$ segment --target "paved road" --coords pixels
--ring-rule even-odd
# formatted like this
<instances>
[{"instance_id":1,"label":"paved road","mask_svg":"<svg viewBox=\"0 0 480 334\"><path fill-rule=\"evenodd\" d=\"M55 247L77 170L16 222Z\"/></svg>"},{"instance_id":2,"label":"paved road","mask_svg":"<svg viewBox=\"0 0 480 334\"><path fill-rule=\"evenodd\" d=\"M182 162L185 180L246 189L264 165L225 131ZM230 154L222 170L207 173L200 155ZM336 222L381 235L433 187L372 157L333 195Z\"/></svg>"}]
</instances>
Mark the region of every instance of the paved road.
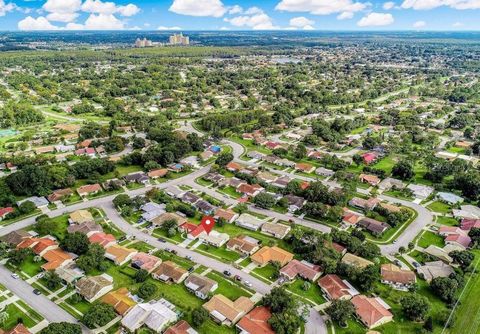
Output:
<instances>
[{"instance_id":1,"label":"paved road","mask_svg":"<svg viewBox=\"0 0 480 334\"><path fill-rule=\"evenodd\" d=\"M139 230L128 223L123 219L114 207L112 203L107 203L100 206L105 212L114 225L127 234L135 236L138 240L142 240L159 249L164 249L169 248L177 251L178 255L183 257L190 256L193 262L197 263L221 273L225 270L229 270L234 275L239 275L243 280L247 280L252 283L254 290L262 294L265 294L269 292L271 288L269 285L242 271L237 269L230 265L216 260L210 257L198 253L192 250L188 249L166 242L161 242L156 238Z\"/></svg>"},{"instance_id":2,"label":"paved road","mask_svg":"<svg viewBox=\"0 0 480 334\"><path fill-rule=\"evenodd\" d=\"M43 295L35 295L33 292L33 288L26 282L20 279L15 279L11 277L12 272L10 271L2 265L0 265L0 281L5 287L16 295L30 306L34 310L43 316L48 322L64 322L77 323L77 320L67 312ZM83 328L83 333L90 333L89 329Z\"/></svg>"}]
</instances>

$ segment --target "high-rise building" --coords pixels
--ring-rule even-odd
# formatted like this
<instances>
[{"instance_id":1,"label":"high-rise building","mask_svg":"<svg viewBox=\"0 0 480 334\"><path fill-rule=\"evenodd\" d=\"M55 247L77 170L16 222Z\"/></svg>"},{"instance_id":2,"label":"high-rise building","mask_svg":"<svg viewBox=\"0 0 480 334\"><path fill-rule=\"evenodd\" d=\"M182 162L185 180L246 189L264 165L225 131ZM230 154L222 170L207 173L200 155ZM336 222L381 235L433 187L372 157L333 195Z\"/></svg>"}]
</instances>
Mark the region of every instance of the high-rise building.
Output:
<instances>
[{"instance_id":1,"label":"high-rise building","mask_svg":"<svg viewBox=\"0 0 480 334\"><path fill-rule=\"evenodd\" d=\"M169 37L169 44L172 45L188 45L190 44L189 37L187 36L183 36L183 34L181 33L179 34L174 34Z\"/></svg>"},{"instance_id":2,"label":"high-rise building","mask_svg":"<svg viewBox=\"0 0 480 334\"><path fill-rule=\"evenodd\" d=\"M148 47L152 47L153 46L153 42L152 41L145 38L143 39L137 38L136 42L135 43L135 47L140 48Z\"/></svg>"}]
</instances>

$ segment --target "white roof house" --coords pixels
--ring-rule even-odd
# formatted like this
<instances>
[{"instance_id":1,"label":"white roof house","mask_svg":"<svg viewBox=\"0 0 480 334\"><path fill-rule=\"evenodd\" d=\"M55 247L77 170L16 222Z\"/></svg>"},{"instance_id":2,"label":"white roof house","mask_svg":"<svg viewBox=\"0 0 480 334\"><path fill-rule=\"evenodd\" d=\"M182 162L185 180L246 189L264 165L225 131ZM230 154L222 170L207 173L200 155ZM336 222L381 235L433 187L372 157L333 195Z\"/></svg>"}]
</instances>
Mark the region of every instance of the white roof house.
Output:
<instances>
[{"instance_id":1,"label":"white roof house","mask_svg":"<svg viewBox=\"0 0 480 334\"><path fill-rule=\"evenodd\" d=\"M164 299L160 299L159 301L153 301L149 303L145 303L137 304L122 320L122 326L128 329L129 331L134 332L144 325L154 331L159 332L166 328L170 324L178 320L177 312L175 314L173 305Z\"/></svg>"},{"instance_id":2,"label":"white roof house","mask_svg":"<svg viewBox=\"0 0 480 334\"><path fill-rule=\"evenodd\" d=\"M473 205L462 205L459 210L456 209L452 210L455 218L464 218L479 219L480 217L480 208L477 207Z\"/></svg>"},{"instance_id":3,"label":"white roof house","mask_svg":"<svg viewBox=\"0 0 480 334\"><path fill-rule=\"evenodd\" d=\"M416 198L420 199L424 199L428 198L433 192L435 190L431 187L423 185L414 184L410 184L406 187L411 190Z\"/></svg>"},{"instance_id":4,"label":"white roof house","mask_svg":"<svg viewBox=\"0 0 480 334\"><path fill-rule=\"evenodd\" d=\"M16 204L19 206L23 203L27 201L29 201L33 203L37 208L40 208L48 206L49 202L45 197L41 197L33 196L17 202Z\"/></svg>"},{"instance_id":5,"label":"white roof house","mask_svg":"<svg viewBox=\"0 0 480 334\"><path fill-rule=\"evenodd\" d=\"M444 192L439 192L437 195L437 197L441 200L450 204L454 204L461 203L465 200L462 197L452 193Z\"/></svg>"},{"instance_id":6,"label":"white roof house","mask_svg":"<svg viewBox=\"0 0 480 334\"><path fill-rule=\"evenodd\" d=\"M254 216L247 213L244 213L239 216L236 221L236 225L252 230L256 231L257 230L264 224L264 221Z\"/></svg>"}]
</instances>

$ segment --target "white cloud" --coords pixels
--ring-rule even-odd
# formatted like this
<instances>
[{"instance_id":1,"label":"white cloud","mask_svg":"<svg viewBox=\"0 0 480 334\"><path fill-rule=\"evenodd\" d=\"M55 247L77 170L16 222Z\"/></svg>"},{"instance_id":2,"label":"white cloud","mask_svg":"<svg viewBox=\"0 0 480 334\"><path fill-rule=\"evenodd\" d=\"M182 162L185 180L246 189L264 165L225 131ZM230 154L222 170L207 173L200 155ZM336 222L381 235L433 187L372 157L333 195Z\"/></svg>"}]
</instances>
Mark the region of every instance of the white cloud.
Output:
<instances>
[{"instance_id":1,"label":"white cloud","mask_svg":"<svg viewBox=\"0 0 480 334\"><path fill-rule=\"evenodd\" d=\"M81 7L81 0L47 0L47 1L42 7L43 10L50 13L68 14L77 12Z\"/></svg>"},{"instance_id":2,"label":"white cloud","mask_svg":"<svg viewBox=\"0 0 480 334\"><path fill-rule=\"evenodd\" d=\"M389 2L385 2L383 5L383 9L386 10L390 10L394 8L395 7L395 3L391 1L387 1Z\"/></svg>"},{"instance_id":3,"label":"white cloud","mask_svg":"<svg viewBox=\"0 0 480 334\"><path fill-rule=\"evenodd\" d=\"M344 20L353 18L354 14L355 13L349 12L343 12L337 16L337 19L340 20Z\"/></svg>"},{"instance_id":4,"label":"white cloud","mask_svg":"<svg viewBox=\"0 0 480 334\"><path fill-rule=\"evenodd\" d=\"M73 23L68 23L65 28L67 30L84 30L84 28L83 24Z\"/></svg>"},{"instance_id":5,"label":"white cloud","mask_svg":"<svg viewBox=\"0 0 480 334\"><path fill-rule=\"evenodd\" d=\"M366 9L370 4L368 3L354 2L351 0L281 0L274 9L279 10L293 12L308 12L315 15L328 15L336 13L350 12L352 13L360 11Z\"/></svg>"},{"instance_id":6,"label":"white cloud","mask_svg":"<svg viewBox=\"0 0 480 334\"><path fill-rule=\"evenodd\" d=\"M13 3L5 3L5 1L4 0L0 0L0 17L3 16L5 16L7 13L12 11L16 9L18 7Z\"/></svg>"},{"instance_id":7,"label":"white cloud","mask_svg":"<svg viewBox=\"0 0 480 334\"><path fill-rule=\"evenodd\" d=\"M456 28L463 27L464 25L464 24L460 22L456 22L452 24L452 27Z\"/></svg>"},{"instance_id":8,"label":"white cloud","mask_svg":"<svg viewBox=\"0 0 480 334\"><path fill-rule=\"evenodd\" d=\"M169 11L179 14L184 15L204 17L204 16L221 17L226 13L228 9L226 8L220 0L174 0L172 4L169 9Z\"/></svg>"},{"instance_id":9,"label":"white cloud","mask_svg":"<svg viewBox=\"0 0 480 334\"><path fill-rule=\"evenodd\" d=\"M72 22L80 15L77 13L67 13L55 12L47 15L47 19L51 21L63 22L67 23L68 22Z\"/></svg>"},{"instance_id":10,"label":"white cloud","mask_svg":"<svg viewBox=\"0 0 480 334\"><path fill-rule=\"evenodd\" d=\"M274 26L271 18L260 9L257 7L253 7L249 9L244 13L253 13L253 15L244 15L231 18L225 18L224 21L228 22L233 25L237 27L247 27L251 28L255 30L271 30L278 29L278 27Z\"/></svg>"},{"instance_id":11,"label":"white cloud","mask_svg":"<svg viewBox=\"0 0 480 334\"><path fill-rule=\"evenodd\" d=\"M228 14L232 15L237 14L239 14L243 12L243 8L242 7L238 5L236 5L232 6L228 11Z\"/></svg>"},{"instance_id":12,"label":"white cloud","mask_svg":"<svg viewBox=\"0 0 480 334\"><path fill-rule=\"evenodd\" d=\"M404 0L401 6L403 8L408 9L423 10L427 10L443 6L447 6L456 9L460 10L475 9L480 9L480 0Z\"/></svg>"},{"instance_id":13,"label":"white cloud","mask_svg":"<svg viewBox=\"0 0 480 334\"><path fill-rule=\"evenodd\" d=\"M306 30L312 30L314 29L313 26L315 23L316 22L305 17L296 17L291 19L290 18L289 24L291 27L300 28Z\"/></svg>"},{"instance_id":14,"label":"white cloud","mask_svg":"<svg viewBox=\"0 0 480 334\"><path fill-rule=\"evenodd\" d=\"M84 24L84 28L87 30L121 30L125 28L125 23L117 18L111 14L91 14L87 19Z\"/></svg>"},{"instance_id":15,"label":"white cloud","mask_svg":"<svg viewBox=\"0 0 480 334\"><path fill-rule=\"evenodd\" d=\"M365 16L359 21L357 23L358 26L361 27L382 26L386 26L391 24L394 23L394 18L391 14L387 13L380 13L372 12Z\"/></svg>"},{"instance_id":16,"label":"white cloud","mask_svg":"<svg viewBox=\"0 0 480 334\"><path fill-rule=\"evenodd\" d=\"M426 27L426 25L427 25L425 21L418 21L413 24L413 28L420 29Z\"/></svg>"},{"instance_id":17,"label":"white cloud","mask_svg":"<svg viewBox=\"0 0 480 334\"><path fill-rule=\"evenodd\" d=\"M125 6L119 6L117 9L117 13L121 15L122 16L128 17L133 16L139 13L140 12L140 8L133 4L129 4Z\"/></svg>"},{"instance_id":18,"label":"white cloud","mask_svg":"<svg viewBox=\"0 0 480 334\"><path fill-rule=\"evenodd\" d=\"M177 26L168 27L166 26L160 26L156 29L159 30L182 30L182 28Z\"/></svg>"},{"instance_id":19,"label":"white cloud","mask_svg":"<svg viewBox=\"0 0 480 334\"><path fill-rule=\"evenodd\" d=\"M58 27L51 24L45 17L41 16L37 18L34 18L30 16L29 16L18 22L18 29L21 30L31 31L34 30L56 30L59 28Z\"/></svg>"},{"instance_id":20,"label":"white cloud","mask_svg":"<svg viewBox=\"0 0 480 334\"><path fill-rule=\"evenodd\" d=\"M261 14L265 12L260 8L255 6L253 7L251 7L246 10L244 14L246 15L250 15Z\"/></svg>"}]
</instances>

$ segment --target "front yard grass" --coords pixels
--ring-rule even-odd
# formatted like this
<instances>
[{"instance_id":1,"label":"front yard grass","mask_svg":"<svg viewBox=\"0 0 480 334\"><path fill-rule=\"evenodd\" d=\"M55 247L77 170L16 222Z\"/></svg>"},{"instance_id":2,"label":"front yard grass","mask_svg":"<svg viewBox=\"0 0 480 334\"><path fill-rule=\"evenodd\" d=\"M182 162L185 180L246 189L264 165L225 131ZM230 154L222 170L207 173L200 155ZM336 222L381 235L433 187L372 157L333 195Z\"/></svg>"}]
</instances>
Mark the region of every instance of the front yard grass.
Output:
<instances>
[{"instance_id":1,"label":"front yard grass","mask_svg":"<svg viewBox=\"0 0 480 334\"><path fill-rule=\"evenodd\" d=\"M218 284L218 288L214 292L214 294L221 294L230 299L234 301L241 296L249 297L252 295L238 285L237 284L226 279L214 272L209 272L206 276L211 279L215 280ZM242 283L237 283L240 284Z\"/></svg>"},{"instance_id":2,"label":"front yard grass","mask_svg":"<svg viewBox=\"0 0 480 334\"><path fill-rule=\"evenodd\" d=\"M418 245L423 248L427 248L430 245L434 245L439 247L443 247L444 246L444 242L443 238L439 235L429 231L425 231L419 240Z\"/></svg>"},{"instance_id":3,"label":"front yard grass","mask_svg":"<svg viewBox=\"0 0 480 334\"><path fill-rule=\"evenodd\" d=\"M316 283L308 282L311 284L307 290L304 290L304 284L306 281L302 279L298 279L291 283L287 286L287 290L293 293L309 300L318 305L325 303L327 301L323 297L321 288Z\"/></svg>"},{"instance_id":4,"label":"front yard grass","mask_svg":"<svg viewBox=\"0 0 480 334\"><path fill-rule=\"evenodd\" d=\"M215 256L224 260L227 262L233 262L239 259L241 255L233 251L231 251L227 249L223 246L218 248L213 246L202 244L196 250L202 251L202 252L208 256L208 254Z\"/></svg>"},{"instance_id":5,"label":"front yard grass","mask_svg":"<svg viewBox=\"0 0 480 334\"><path fill-rule=\"evenodd\" d=\"M451 207L447 204L439 201L434 201L426 207L435 212L445 214L449 213L451 211Z\"/></svg>"}]
</instances>

